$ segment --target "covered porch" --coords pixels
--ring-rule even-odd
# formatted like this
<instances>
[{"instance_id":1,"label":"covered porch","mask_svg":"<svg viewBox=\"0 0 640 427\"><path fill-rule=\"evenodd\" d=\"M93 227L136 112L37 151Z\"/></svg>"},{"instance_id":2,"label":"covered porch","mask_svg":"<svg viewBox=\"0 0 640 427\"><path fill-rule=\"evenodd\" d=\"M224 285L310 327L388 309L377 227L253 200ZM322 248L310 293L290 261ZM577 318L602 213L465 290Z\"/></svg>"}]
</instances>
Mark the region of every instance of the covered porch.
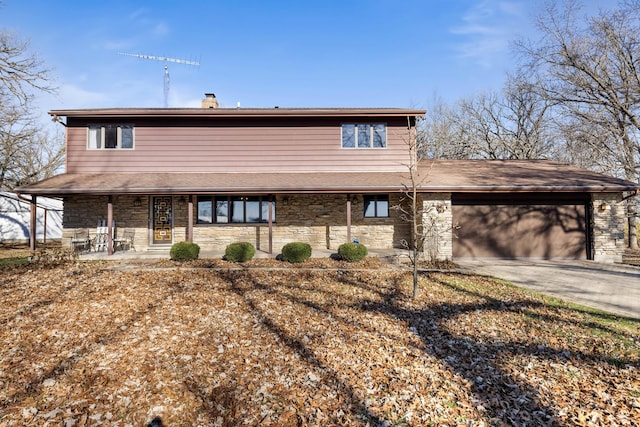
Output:
<instances>
[{"instance_id":1,"label":"covered porch","mask_svg":"<svg viewBox=\"0 0 640 427\"><path fill-rule=\"evenodd\" d=\"M114 224L106 228L105 239L99 250L110 256L119 251L120 230L132 230L135 235L133 243L137 251L168 249L174 242L185 241L197 243L204 249L224 250L227 244L237 241L251 241L258 250L270 255L279 250L283 242L306 241L316 249L336 249L339 244L358 238L370 248L390 249L401 240L400 229L405 228L393 214L387 214L382 217L363 218L365 196L372 194L380 194L393 199L385 201L387 212L390 204L396 203L402 190L402 173L390 173L230 174L171 173L167 174L64 174L28 187L31 194L55 195L64 199L63 242L70 246L77 229L88 229L91 241L99 224ZM205 199L228 197L229 204L252 203L259 201L260 219L246 218L208 221L201 216Z\"/></svg>"}]
</instances>

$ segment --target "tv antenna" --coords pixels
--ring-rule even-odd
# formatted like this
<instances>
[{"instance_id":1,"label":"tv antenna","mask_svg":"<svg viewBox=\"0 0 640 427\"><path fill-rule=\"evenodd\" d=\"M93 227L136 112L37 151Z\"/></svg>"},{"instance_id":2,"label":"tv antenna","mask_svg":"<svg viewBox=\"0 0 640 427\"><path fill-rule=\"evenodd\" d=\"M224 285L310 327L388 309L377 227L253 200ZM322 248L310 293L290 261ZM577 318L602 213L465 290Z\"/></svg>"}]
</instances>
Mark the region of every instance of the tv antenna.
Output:
<instances>
[{"instance_id":1,"label":"tv antenna","mask_svg":"<svg viewBox=\"0 0 640 427\"><path fill-rule=\"evenodd\" d=\"M170 86L170 77L168 64L169 62L173 63L196 66L200 66L200 63L196 61L192 61L188 60L165 57L160 56L139 54L123 53L118 53L121 55L134 57L142 59L146 59L151 60L160 61L164 62L164 107L167 108L168 106L168 101Z\"/></svg>"}]
</instances>

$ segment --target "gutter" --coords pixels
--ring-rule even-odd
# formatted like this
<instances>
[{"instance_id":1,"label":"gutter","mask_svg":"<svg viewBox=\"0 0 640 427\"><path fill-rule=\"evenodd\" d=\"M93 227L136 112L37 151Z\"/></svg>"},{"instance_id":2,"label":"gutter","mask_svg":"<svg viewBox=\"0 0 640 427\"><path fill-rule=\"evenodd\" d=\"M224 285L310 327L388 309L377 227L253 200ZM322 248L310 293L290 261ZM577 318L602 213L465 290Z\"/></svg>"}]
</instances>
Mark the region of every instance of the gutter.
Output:
<instances>
[{"instance_id":1,"label":"gutter","mask_svg":"<svg viewBox=\"0 0 640 427\"><path fill-rule=\"evenodd\" d=\"M15 192L16 196L18 199L23 201L26 203L30 204L32 203L32 199L27 199L27 198L23 196L23 194L19 192ZM40 196L58 200L63 201L62 197L53 197L46 195L43 193L41 194L35 193L36 196ZM56 209L50 208L43 206L38 206L37 201L35 205L42 209L53 211L61 211L60 209Z\"/></svg>"},{"instance_id":2,"label":"gutter","mask_svg":"<svg viewBox=\"0 0 640 427\"><path fill-rule=\"evenodd\" d=\"M77 195L81 194L94 195L109 195L113 194L132 195L159 194L184 194L239 193L265 194L276 193L280 194L313 193L372 193L387 192L400 193L406 191L406 187L399 185L388 186L381 185L377 186L360 186L348 187L336 186L310 187L257 187L253 186L241 187L217 187L213 188L175 187L156 187L106 188L102 187L82 188L61 188L35 189L27 194L47 196L54 195ZM632 191L630 195L625 196L623 200L640 194L640 190L635 188L614 188L603 186L562 186L556 187L534 186L523 186L519 187L503 186L481 187L458 187L443 186L439 187L426 187L418 188L418 192L423 193L524 193L528 192L539 193L599 193Z\"/></svg>"}]
</instances>

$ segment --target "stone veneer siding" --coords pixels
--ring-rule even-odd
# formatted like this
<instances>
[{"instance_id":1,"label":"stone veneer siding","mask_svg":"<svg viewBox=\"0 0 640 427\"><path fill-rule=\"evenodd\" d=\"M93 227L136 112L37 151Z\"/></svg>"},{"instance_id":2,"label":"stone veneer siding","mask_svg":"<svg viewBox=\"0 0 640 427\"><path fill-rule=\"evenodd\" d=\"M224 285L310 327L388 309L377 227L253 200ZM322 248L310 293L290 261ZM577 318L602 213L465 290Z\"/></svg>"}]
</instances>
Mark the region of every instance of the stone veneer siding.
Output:
<instances>
[{"instance_id":1,"label":"stone veneer siding","mask_svg":"<svg viewBox=\"0 0 640 427\"><path fill-rule=\"evenodd\" d=\"M275 196L276 218L272 228L272 248L274 253L279 253L281 247L290 242L299 241L308 243L314 248L336 250L340 244L347 242L347 195L337 194L292 194ZM364 218L363 195L351 195L351 239L357 239L363 244L372 249L391 249L399 246L409 229L407 224L402 222L395 210L390 209L389 218ZM194 242L205 248L224 249L230 242L247 241L255 245L259 250L268 251L269 247L268 224L194 224ZM178 240L184 240L186 233L187 210L176 209L176 224L180 224L175 233ZM396 205L399 201L399 194L389 194L389 207ZM194 197L194 216L196 206Z\"/></svg>"},{"instance_id":2,"label":"stone veneer siding","mask_svg":"<svg viewBox=\"0 0 640 427\"><path fill-rule=\"evenodd\" d=\"M626 246L625 241L625 207L620 193L596 193L592 195L592 239L593 255L594 261L603 262L621 262L624 251ZM605 209L601 209L604 203Z\"/></svg>"},{"instance_id":3,"label":"stone veneer siding","mask_svg":"<svg viewBox=\"0 0 640 427\"><path fill-rule=\"evenodd\" d=\"M273 252L278 253L284 244L294 241L306 242L319 249L337 250L338 246L347 241L346 210L348 196L337 194L294 194L276 196L276 221L273 225ZM592 195L592 248L594 260L602 262L621 262L625 247L625 210L620 193L600 193ZM401 219L397 210L391 209L389 218L363 218L363 195L351 195L352 218L351 239L357 239L371 249L388 249L399 248L403 239L409 240L411 227L409 223ZM454 234L450 194L427 193L421 194L423 222L426 234L425 257L439 259L451 259ZM249 241L262 251L268 251L268 224L256 224L197 225L194 218L193 239L204 249L223 250L230 242ZM86 228L94 235L99 221L107 218L107 196L71 196L64 199L63 230L62 245L68 248L75 229ZM149 196L141 196L139 206L135 206L136 196L121 196L112 197L113 215L116 225L116 235L125 228L135 229L135 246L138 251L150 248ZM187 199L176 196L174 200L174 242L186 240L188 204L179 202ZM389 208L399 204L401 194L389 194ZM194 217L197 213L196 197L194 196ZM599 208L604 203L607 207L604 211Z\"/></svg>"},{"instance_id":4,"label":"stone veneer siding","mask_svg":"<svg viewBox=\"0 0 640 427\"><path fill-rule=\"evenodd\" d=\"M347 195L337 194L293 194L275 196L276 220L273 225L273 253L278 253L284 244L295 241L308 242L313 248L334 250L347 241ZM363 195L351 195L351 239L357 239L371 249L390 249L399 247L402 239L408 238L409 224L401 220L396 210L390 208L399 203L400 194L389 194L389 218L364 218ZM269 229L267 224L196 224L197 199L194 195L193 241L203 249L222 250L231 242L249 241L262 251L269 251ZM94 236L98 222L107 218L108 196L71 196L64 199L63 232L63 245L68 246L76 228L88 228ZM136 196L112 196L113 218L116 224L116 235L125 228L135 229L135 246L137 250L144 250L151 247L149 216L151 196L140 196L140 206L135 206ZM186 241L188 208L187 197L175 196L173 200L174 224L173 242Z\"/></svg>"},{"instance_id":5,"label":"stone veneer siding","mask_svg":"<svg viewBox=\"0 0 640 427\"><path fill-rule=\"evenodd\" d=\"M88 228L91 237L95 236L99 221L107 219L107 212L108 196L70 196L64 198L62 247L69 247L76 228ZM149 214L149 198L145 196L140 196L140 205L135 207L136 196L112 196L113 217L116 227L116 236L126 228L135 230L134 246L137 250L144 249L148 246L149 236L148 218Z\"/></svg>"},{"instance_id":6,"label":"stone veneer siding","mask_svg":"<svg viewBox=\"0 0 640 427\"><path fill-rule=\"evenodd\" d=\"M422 217L423 231L425 235L424 255L427 260L451 260L453 256L453 223L451 193L422 193Z\"/></svg>"}]
</instances>

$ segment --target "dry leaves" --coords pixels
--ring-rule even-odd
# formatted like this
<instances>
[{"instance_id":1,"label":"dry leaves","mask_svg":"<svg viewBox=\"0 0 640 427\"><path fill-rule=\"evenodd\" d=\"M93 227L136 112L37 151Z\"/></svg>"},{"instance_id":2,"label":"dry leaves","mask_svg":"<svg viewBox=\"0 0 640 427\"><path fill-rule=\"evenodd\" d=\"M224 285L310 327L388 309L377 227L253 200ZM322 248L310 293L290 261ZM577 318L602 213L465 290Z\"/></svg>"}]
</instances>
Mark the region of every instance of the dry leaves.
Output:
<instances>
[{"instance_id":1,"label":"dry leaves","mask_svg":"<svg viewBox=\"0 0 640 427\"><path fill-rule=\"evenodd\" d=\"M130 268L108 264L72 263L60 266L28 266L0 270L0 425L139 426L159 416L165 425L248 426L539 425L640 425L640 331L638 322L617 323L568 308L551 308L538 298L497 281L453 274L432 274L423 281L419 299L410 299L410 278L404 270L376 267L369 270L317 266L313 269L285 268L231 269L228 263L202 260L196 264L178 266L167 262Z\"/></svg>"}]
</instances>

